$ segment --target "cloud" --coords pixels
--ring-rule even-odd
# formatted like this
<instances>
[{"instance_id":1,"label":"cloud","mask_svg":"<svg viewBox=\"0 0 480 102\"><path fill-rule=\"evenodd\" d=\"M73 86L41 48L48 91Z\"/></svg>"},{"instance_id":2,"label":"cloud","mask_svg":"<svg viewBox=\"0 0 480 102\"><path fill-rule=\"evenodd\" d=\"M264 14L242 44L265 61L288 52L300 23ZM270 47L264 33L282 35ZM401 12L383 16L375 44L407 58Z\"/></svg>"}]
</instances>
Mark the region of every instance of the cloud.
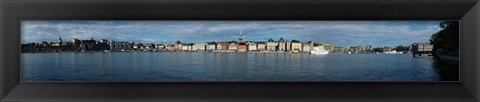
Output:
<instances>
[{"instance_id":1,"label":"cloud","mask_svg":"<svg viewBox=\"0 0 480 102\"><path fill-rule=\"evenodd\" d=\"M265 40L271 38L277 40L282 37L288 40L313 41L320 41L332 43L336 46L341 46L345 47L357 45L389 46L400 45L407 45L416 42L427 42L431 35L439 30L438 25L441 21L81 21L59 20L51 21L22 21L22 43L48 41L57 41L59 35L65 40L80 39L88 39L92 37L96 39L107 39L117 41L122 41L150 43L158 43L163 42L168 43L172 43L178 40L184 42L225 41L238 40L240 29L243 33L244 40Z\"/></svg>"}]
</instances>

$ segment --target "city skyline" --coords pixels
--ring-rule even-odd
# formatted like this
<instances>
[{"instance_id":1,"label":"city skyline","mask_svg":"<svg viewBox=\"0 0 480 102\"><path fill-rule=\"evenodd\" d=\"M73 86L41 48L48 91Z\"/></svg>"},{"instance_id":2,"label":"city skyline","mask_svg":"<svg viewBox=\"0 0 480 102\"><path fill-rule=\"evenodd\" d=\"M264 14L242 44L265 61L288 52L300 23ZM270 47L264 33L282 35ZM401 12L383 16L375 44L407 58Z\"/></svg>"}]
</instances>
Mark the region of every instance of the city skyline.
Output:
<instances>
[{"instance_id":1,"label":"city skyline","mask_svg":"<svg viewBox=\"0 0 480 102\"><path fill-rule=\"evenodd\" d=\"M74 39L86 39L95 38L95 40L106 39L122 42L155 43L173 43L176 41L199 43L197 42L226 41L238 40L240 31L242 31L244 41L266 41L271 38L276 41L281 37L287 40L292 40L324 42L330 43L340 47L344 47L362 45L372 45L375 47L405 45L409 45L416 42L427 42L431 35L441 29L437 25L442 21L74 21L54 20L52 21L22 21L22 43L49 41L58 41L58 36L62 36L65 41L70 41Z\"/></svg>"}]
</instances>

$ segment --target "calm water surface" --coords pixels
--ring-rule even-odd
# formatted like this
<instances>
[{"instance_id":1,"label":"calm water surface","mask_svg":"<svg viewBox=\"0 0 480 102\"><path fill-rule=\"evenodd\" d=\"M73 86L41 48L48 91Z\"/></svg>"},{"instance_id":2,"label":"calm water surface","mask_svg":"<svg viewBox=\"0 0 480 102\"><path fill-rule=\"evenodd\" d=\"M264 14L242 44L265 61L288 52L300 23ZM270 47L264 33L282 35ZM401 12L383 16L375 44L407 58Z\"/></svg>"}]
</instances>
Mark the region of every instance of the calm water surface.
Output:
<instances>
[{"instance_id":1,"label":"calm water surface","mask_svg":"<svg viewBox=\"0 0 480 102\"><path fill-rule=\"evenodd\" d=\"M22 77L22 81L183 81L292 81L458 81L458 66L447 65L435 60L433 57L426 57L414 58L409 54L335 54L321 55L299 54L287 54L219 53L207 53L185 52L178 53L168 52L122 52L102 53L26 53L22 54L21 71Z\"/></svg>"}]
</instances>

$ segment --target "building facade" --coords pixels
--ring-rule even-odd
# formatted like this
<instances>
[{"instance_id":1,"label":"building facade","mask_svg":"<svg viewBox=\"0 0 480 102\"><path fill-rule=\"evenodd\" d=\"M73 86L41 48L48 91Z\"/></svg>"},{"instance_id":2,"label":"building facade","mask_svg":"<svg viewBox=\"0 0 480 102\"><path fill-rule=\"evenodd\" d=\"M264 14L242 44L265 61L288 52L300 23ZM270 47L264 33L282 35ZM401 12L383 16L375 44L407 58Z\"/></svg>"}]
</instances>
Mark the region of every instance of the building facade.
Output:
<instances>
[{"instance_id":1,"label":"building facade","mask_svg":"<svg viewBox=\"0 0 480 102\"><path fill-rule=\"evenodd\" d=\"M267 46L266 43L267 42L257 42L257 50L260 51L265 51Z\"/></svg>"},{"instance_id":2,"label":"building facade","mask_svg":"<svg viewBox=\"0 0 480 102\"><path fill-rule=\"evenodd\" d=\"M228 50L228 46L227 42L218 42L216 46L216 50Z\"/></svg>"},{"instance_id":3,"label":"building facade","mask_svg":"<svg viewBox=\"0 0 480 102\"><path fill-rule=\"evenodd\" d=\"M291 51L291 42L287 41L286 42L286 51Z\"/></svg>"},{"instance_id":4,"label":"building facade","mask_svg":"<svg viewBox=\"0 0 480 102\"><path fill-rule=\"evenodd\" d=\"M321 43L320 45L324 47L325 50L332 52L334 50L334 46L332 44L326 43Z\"/></svg>"},{"instance_id":5,"label":"building facade","mask_svg":"<svg viewBox=\"0 0 480 102\"><path fill-rule=\"evenodd\" d=\"M175 45L174 44L170 44L166 46L166 50L171 51L175 51Z\"/></svg>"},{"instance_id":6,"label":"building facade","mask_svg":"<svg viewBox=\"0 0 480 102\"><path fill-rule=\"evenodd\" d=\"M335 53L345 53L349 50L344 49L346 48L340 47L334 47L333 51L330 52Z\"/></svg>"},{"instance_id":7,"label":"building facade","mask_svg":"<svg viewBox=\"0 0 480 102\"><path fill-rule=\"evenodd\" d=\"M257 43L255 42L249 42L248 45L248 50L251 51L257 51L258 50L257 47Z\"/></svg>"},{"instance_id":8,"label":"building facade","mask_svg":"<svg viewBox=\"0 0 480 102\"><path fill-rule=\"evenodd\" d=\"M302 43L300 41L296 40L292 40L291 45L291 51L299 52L302 51Z\"/></svg>"},{"instance_id":9,"label":"building facade","mask_svg":"<svg viewBox=\"0 0 480 102\"><path fill-rule=\"evenodd\" d=\"M208 42L206 46L206 50L211 51L216 50L216 43L214 42Z\"/></svg>"},{"instance_id":10,"label":"building facade","mask_svg":"<svg viewBox=\"0 0 480 102\"><path fill-rule=\"evenodd\" d=\"M269 39L266 44L266 50L269 51L275 51L276 49L276 43L273 39Z\"/></svg>"},{"instance_id":11,"label":"building facade","mask_svg":"<svg viewBox=\"0 0 480 102\"><path fill-rule=\"evenodd\" d=\"M228 46L228 50L232 50L236 51L238 49L237 44L236 42L229 42Z\"/></svg>"},{"instance_id":12,"label":"building facade","mask_svg":"<svg viewBox=\"0 0 480 102\"><path fill-rule=\"evenodd\" d=\"M283 51L281 52L286 51L286 44L284 39L283 38L282 36L278 42L277 49L277 51Z\"/></svg>"},{"instance_id":13,"label":"building facade","mask_svg":"<svg viewBox=\"0 0 480 102\"><path fill-rule=\"evenodd\" d=\"M238 51L243 52L244 52L248 50L247 45L247 44L243 42L239 42L241 43L238 43Z\"/></svg>"},{"instance_id":14,"label":"building facade","mask_svg":"<svg viewBox=\"0 0 480 102\"><path fill-rule=\"evenodd\" d=\"M310 43L303 43L302 46L302 52L310 52L312 47L311 48Z\"/></svg>"},{"instance_id":15,"label":"building facade","mask_svg":"<svg viewBox=\"0 0 480 102\"><path fill-rule=\"evenodd\" d=\"M206 45L205 43L195 43L192 48L192 51L205 51L206 47L205 49Z\"/></svg>"},{"instance_id":16,"label":"building facade","mask_svg":"<svg viewBox=\"0 0 480 102\"><path fill-rule=\"evenodd\" d=\"M394 50L390 47L384 47L383 50L383 52L388 52Z\"/></svg>"},{"instance_id":17,"label":"building facade","mask_svg":"<svg viewBox=\"0 0 480 102\"><path fill-rule=\"evenodd\" d=\"M113 42L109 44L110 46L110 50L116 51L125 50L130 50L132 48L132 44L127 42Z\"/></svg>"}]
</instances>

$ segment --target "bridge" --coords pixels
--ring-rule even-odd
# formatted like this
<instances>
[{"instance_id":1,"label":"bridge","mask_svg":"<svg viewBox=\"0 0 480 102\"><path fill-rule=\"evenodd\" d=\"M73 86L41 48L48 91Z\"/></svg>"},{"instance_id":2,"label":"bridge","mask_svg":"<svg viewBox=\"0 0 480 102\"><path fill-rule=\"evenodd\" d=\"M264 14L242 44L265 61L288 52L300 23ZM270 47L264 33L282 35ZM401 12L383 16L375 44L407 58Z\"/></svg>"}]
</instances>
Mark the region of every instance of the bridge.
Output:
<instances>
[{"instance_id":1,"label":"bridge","mask_svg":"<svg viewBox=\"0 0 480 102\"><path fill-rule=\"evenodd\" d=\"M422 54L427 54L431 55L432 54L433 46L433 45L426 43L416 43L412 44L412 50L411 50L414 58L417 54L420 56L422 56Z\"/></svg>"}]
</instances>

